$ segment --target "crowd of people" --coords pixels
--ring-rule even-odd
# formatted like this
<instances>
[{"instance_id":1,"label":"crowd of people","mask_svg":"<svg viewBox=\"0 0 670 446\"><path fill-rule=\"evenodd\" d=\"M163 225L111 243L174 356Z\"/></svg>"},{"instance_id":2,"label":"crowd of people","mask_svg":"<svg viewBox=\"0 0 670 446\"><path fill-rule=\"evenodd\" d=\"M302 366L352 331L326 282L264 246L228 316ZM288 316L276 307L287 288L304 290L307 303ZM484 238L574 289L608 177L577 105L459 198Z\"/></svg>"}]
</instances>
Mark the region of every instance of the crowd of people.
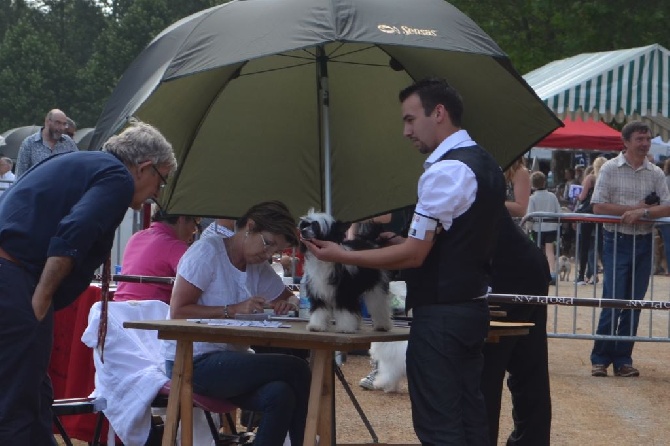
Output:
<instances>
[{"instance_id":1,"label":"crowd of people","mask_svg":"<svg viewBox=\"0 0 670 446\"><path fill-rule=\"evenodd\" d=\"M414 429L422 444L494 445L498 443L500 402L505 375L512 398L515 423L507 445L549 445L551 413L545 306L503 306L509 320L534 322L527 336L508 337L498 344L486 344L490 319L487 293L546 295L555 277L557 225L533 223L530 238L518 221L532 211L558 213L567 202L583 212L622 216L619 227L605 224L602 231L603 298L643 299L649 281L652 226L643 221L670 215L668 176L647 158L651 136L649 127L635 120L622 129L623 152L609 161L598 157L588 169L568 170L556 194L548 191L545 173L529 171L520 158L504 173L490 154L461 126L464 104L460 94L443 79L429 78L410 85L399 93L403 133L426 158L418 186L418 200L411 210L377 218L373 223L386 225L382 248L351 252L332 242L303 239L307 249L320 260L399 272L407 285L406 310L413 315L406 355L407 377ZM8 390L0 393L0 444L53 445L51 405L53 398L47 369L53 338L53 311L71 304L90 282L94 272L109 255L115 230L128 207L138 209L148 200L155 200L178 166L171 145L155 127L136 121L104 144L102 151L78 152L67 130L75 126L61 110L49 111L43 128L23 142L17 164L17 180L0 198L0 364L0 379ZM169 214L157 207L149 227L132 235L126 247L122 264L123 274L177 278L173 285L121 283L113 299L120 301L143 299L160 300L170 305L169 318L234 318L236 314L262 312L268 308L281 315L298 309L298 301L269 263L273 257L282 257L284 271L299 280L302 273L294 248L299 242L295 219L280 200L254 204L237 220L218 219L201 231L199 217ZM311 375L308 362L299 355L271 352L251 353L249 346L198 342L193 347L193 388L196 393L228 400L242 408L262 413L254 445L281 445L287 435L293 445L303 444ZM592 376L607 376L610 364L618 377L639 376L632 359L633 343L597 340L591 353ZM635 335L639 319L639 310L602 309L597 334ZM578 281L596 277L597 268L588 269L588 252L579 259ZM164 346L165 371L169 377L175 357L175 343L167 340ZM584 248L594 231L592 227L580 231ZM5 175L12 162L0 157L0 175Z\"/></svg>"}]
</instances>

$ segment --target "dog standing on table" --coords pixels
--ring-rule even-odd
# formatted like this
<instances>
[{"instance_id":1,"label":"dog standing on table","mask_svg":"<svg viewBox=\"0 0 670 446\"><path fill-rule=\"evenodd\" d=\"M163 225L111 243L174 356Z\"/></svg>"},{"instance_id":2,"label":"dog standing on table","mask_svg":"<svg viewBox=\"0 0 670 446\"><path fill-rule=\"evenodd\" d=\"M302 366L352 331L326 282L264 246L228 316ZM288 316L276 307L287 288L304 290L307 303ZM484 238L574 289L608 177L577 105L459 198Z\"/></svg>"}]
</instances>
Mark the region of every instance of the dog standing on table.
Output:
<instances>
[{"instance_id":1,"label":"dog standing on table","mask_svg":"<svg viewBox=\"0 0 670 446\"><path fill-rule=\"evenodd\" d=\"M328 331L331 326L331 319L335 320L334 332L355 333L360 328L361 314L359 298L362 296L372 320L373 328L379 331L389 331L392 325L389 286L389 278L386 271L321 261L315 257L301 244L301 250L305 253L304 272L306 279L306 291L310 301L311 316L306 328L311 331ZM355 250L372 249L380 247L371 241L359 238L345 241L346 232L351 224L336 221L331 215L310 210L306 216L301 217L299 225L300 235L303 239L319 239L338 243L347 249Z\"/></svg>"}]
</instances>

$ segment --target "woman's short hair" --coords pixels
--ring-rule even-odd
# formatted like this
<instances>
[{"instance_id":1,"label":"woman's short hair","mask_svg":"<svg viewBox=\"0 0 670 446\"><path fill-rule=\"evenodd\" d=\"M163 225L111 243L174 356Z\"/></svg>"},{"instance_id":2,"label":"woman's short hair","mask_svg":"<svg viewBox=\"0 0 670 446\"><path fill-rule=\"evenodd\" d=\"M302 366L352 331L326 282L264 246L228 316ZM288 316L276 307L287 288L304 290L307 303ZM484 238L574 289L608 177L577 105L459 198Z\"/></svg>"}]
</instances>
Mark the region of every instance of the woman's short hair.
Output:
<instances>
[{"instance_id":1,"label":"woman's short hair","mask_svg":"<svg viewBox=\"0 0 670 446\"><path fill-rule=\"evenodd\" d=\"M254 232L266 231L278 235L284 236L290 246L296 246L298 242L297 224L295 219L291 214L288 208L283 202L274 200L258 203L246 211L245 214L236 221L236 228L241 229L247 224L248 220L253 220L255 224Z\"/></svg>"},{"instance_id":2,"label":"woman's short hair","mask_svg":"<svg viewBox=\"0 0 670 446\"><path fill-rule=\"evenodd\" d=\"M168 166L171 174L177 169L177 162L171 145L161 133L155 127L137 120L131 119L130 124L123 132L108 139L103 146L102 150L112 153L127 165L134 165L149 161L158 166Z\"/></svg>"}]
</instances>

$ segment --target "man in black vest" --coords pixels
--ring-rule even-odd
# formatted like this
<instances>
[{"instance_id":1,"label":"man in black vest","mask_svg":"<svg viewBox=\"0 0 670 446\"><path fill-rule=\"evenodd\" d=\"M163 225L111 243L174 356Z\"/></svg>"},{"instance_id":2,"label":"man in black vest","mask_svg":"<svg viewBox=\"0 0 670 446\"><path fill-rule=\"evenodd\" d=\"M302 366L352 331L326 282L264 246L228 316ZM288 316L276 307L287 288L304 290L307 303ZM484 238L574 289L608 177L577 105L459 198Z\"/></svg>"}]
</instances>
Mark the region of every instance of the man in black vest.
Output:
<instances>
[{"instance_id":1,"label":"man in black vest","mask_svg":"<svg viewBox=\"0 0 670 446\"><path fill-rule=\"evenodd\" d=\"M497 241L499 221L503 214L505 197L505 183L501 169L490 155L475 143L461 126L463 106L460 94L441 79L424 79L399 92L405 134L422 154L428 155L418 186L418 200L407 239L393 238L397 244L374 250L362 251L346 251L336 244L315 240L305 244L318 259L366 267L389 269L408 269L406 310L413 309L413 318L407 352L407 371L414 427L421 444L440 445L488 445L488 435L486 408L480 389L480 377L483 365L482 350L489 326L489 312L486 297L491 271L491 260Z\"/></svg>"}]
</instances>

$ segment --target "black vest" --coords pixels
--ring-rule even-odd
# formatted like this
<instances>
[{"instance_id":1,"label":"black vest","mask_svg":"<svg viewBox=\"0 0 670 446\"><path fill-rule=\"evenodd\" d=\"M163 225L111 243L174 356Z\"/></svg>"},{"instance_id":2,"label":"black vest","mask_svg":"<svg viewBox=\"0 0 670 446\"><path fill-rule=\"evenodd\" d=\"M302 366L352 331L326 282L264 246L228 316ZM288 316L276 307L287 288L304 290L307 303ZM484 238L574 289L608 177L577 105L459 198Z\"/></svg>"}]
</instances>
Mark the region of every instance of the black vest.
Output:
<instances>
[{"instance_id":1,"label":"black vest","mask_svg":"<svg viewBox=\"0 0 670 446\"><path fill-rule=\"evenodd\" d=\"M472 146L448 151L440 160L456 160L464 163L474 172L477 183L477 190L474 202L466 212L453 220L452 225L449 229L440 231L432 248L421 267L406 271L407 294L406 309L424 305L457 303L471 300L477 297L485 295L490 282L492 257L497 243L499 220L503 214L505 197L505 181L502 171L491 155L479 146Z\"/></svg>"}]
</instances>

